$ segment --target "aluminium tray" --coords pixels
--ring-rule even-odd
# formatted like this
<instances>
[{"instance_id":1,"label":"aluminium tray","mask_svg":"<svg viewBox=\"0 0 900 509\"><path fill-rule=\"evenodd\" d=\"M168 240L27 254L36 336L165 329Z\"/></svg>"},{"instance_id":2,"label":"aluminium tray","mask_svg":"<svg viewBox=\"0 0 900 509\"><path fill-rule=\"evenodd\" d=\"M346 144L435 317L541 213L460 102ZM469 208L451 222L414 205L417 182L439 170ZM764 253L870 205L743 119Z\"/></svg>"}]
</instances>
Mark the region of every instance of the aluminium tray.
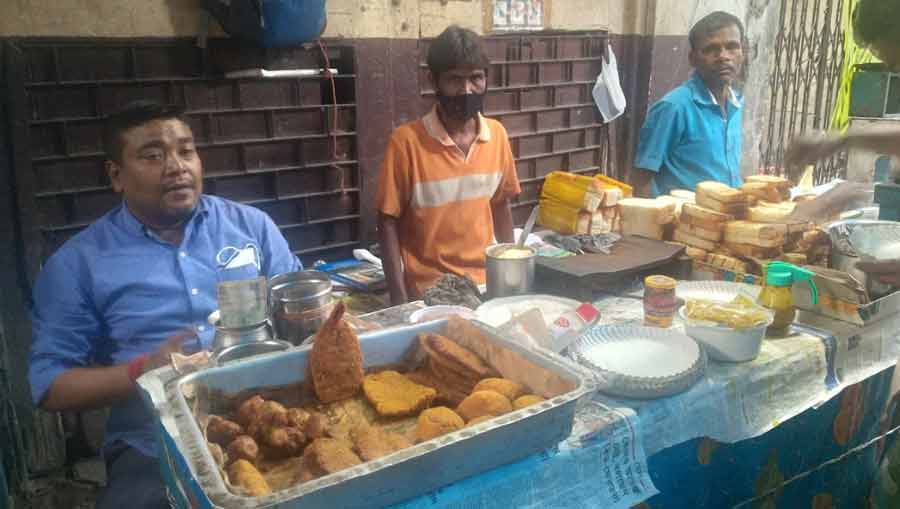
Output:
<instances>
[{"instance_id":1,"label":"aluminium tray","mask_svg":"<svg viewBox=\"0 0 900 509\"><path fill-rule=\"evenodd\" d=\"M516 379L516 373L509 373L509 367L520 363L533 369L522 369L520 381L533 387L535 380L546 380L547 387L565 385L566 391L543 402L437 438L355 467L261 497L244 497L230 492L212 457L184 394L196 394L198 386L233 393L250 389L285 386L302 381L306 372L309 346L299 346L285 352L262 355L178 378L170 367L157 370L139 378L142 397L158 418L163 476L170 491L190 500L193 507L253 508L267 507L315 509L381 507L425 494L445 485L533 454L555 445L570 435L577 401L596 389L592 376L579 366L553 353L530 350L499 336L497 330L478 322L472 322L486 335L488 358L504 376ZM367 366L380 366L397 362L405 358L418 333L444 331L447 321L440 321L366 334L359 337Z\"/></svg>"}]
</instances>

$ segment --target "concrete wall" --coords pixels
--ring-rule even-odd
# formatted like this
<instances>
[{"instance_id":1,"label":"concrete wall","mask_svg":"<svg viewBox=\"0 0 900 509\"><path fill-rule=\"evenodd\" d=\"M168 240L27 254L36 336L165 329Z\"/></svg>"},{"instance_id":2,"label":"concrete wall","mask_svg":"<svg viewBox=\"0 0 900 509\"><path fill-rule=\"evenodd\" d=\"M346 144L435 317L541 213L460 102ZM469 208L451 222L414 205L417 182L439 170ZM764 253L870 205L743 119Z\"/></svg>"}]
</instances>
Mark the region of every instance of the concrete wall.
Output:
<instances>
[{"instance_id":1,"label":"concrete wall","mask_svg":"<svg viewBox=\"0 0 900 509\"><path fill-rule=\"evenodd\" d=\"M196 35L202 28L200 0L3 0L3 13L0 17L0 36L40 36L163 37ZM483 32L492 1L488 0L327 0L328 20L326 37L361 38L416 38L436 35L449 24L455 23ZM549 26L554 29L575 30L601 29L609 25L609 6L610 2L627 3L632 0L545 0L550 20Z\"/></svg>"}]
</instances>

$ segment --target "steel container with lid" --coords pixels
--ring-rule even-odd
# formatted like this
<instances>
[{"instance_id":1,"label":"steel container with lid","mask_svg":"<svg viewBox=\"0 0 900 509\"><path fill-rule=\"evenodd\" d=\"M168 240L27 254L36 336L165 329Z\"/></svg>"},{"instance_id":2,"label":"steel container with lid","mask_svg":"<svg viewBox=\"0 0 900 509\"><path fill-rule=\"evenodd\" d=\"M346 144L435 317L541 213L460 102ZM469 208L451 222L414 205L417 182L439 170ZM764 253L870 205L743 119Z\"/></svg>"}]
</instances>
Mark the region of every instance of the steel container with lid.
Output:
<instances>
[{"instance_id":1,"label":"steel container with lid","mask_svg":"<svg viewBox=\"0 0 900 509\"><path fill-rule=\"evenodd\" d=\"M270 307L272 319L275 327L276 337L296 345L301 343L303 339L316 332L325 320L332 307L332 282L327 273L311 270L281 274L272 278L269 283Z\"/></svg>"},{"instance_id":2,"label":"steel container with lid","mask_svg":"<svg viewBox=\"0 0 900 509\"><path fill-rule=\"evenodd\" d=\"M218 309L209 315L208 321L215 329L215 333L213 343L213 352L218 353L225 349L233 346L266 341L273 339L271 326L268 320L264 320L258 323L240 327L227 327L222 325L221 314Z\"/></svg>"}]
</instances>

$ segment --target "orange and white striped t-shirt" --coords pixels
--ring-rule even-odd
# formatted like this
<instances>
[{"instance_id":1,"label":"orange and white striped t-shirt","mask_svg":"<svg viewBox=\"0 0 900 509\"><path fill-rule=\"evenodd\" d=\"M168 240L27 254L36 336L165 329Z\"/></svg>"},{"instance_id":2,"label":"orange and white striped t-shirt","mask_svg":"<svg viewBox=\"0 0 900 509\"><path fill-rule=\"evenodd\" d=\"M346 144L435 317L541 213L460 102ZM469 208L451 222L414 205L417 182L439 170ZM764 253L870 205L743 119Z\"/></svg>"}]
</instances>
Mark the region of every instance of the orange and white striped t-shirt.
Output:
<instances>
[{"instance_id":1,"label":"orange and white striped t-shirt","mask_svg":"<svg viewBox=\"0 0 900 509\"><path fill-rule=\"evenodd\" d=\"M418 297L445 273L468 274L481 284L485 279L485 249L495 239L491 203L513 198L521 192L507 133L501 123L479 115L479 132L467 155L453 142L437 115L435 108L424 117L397 128L392 134L386 150L378 187L377 208L383 214L397 218L401 257L404 265L405 283L410 297Z\"/></svg>"}]
</instances>

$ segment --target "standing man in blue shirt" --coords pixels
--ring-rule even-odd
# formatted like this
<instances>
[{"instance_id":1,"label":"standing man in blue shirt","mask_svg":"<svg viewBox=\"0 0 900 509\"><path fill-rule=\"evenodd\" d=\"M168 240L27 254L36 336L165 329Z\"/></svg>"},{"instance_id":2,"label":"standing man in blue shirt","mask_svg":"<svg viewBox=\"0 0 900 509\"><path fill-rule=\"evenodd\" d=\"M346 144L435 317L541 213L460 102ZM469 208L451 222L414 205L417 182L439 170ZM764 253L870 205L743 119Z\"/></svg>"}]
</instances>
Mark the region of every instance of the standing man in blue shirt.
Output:
<instances>
[{"instance_id":1,"label":"standing man in blue shirt","mask_svg":"<svg viewBox=\"0 0 900 509\"><path fill-rule=\"evenodd\" d=\"M689 32L691 49L689 57L694 72L690 79L670 92L651 107L640 133L638 148L631 179L637 195L647 197L666 194L675 189L694 190L699 182L713 180L735 187L742 183L740 173L742 126L742 100L732 87L744 62L743 45L744 35L741 20L730 14L718 11L703 17Z\"/></svg>"},{"instance_id":2,"label":"standing man in blue shirt","mask_svg":"<svg viewBox=\"0 0 900 509\"><path fill-rule=\"evenodd\" d=\"M217 306L217 284L224 280L246 279L298 270L301 266L273 221L261 210L202 194L202 167L191 130L178 111L150 102L136 102L108 118L104 140L108 172L114 190L124 196L121 204L64 244L45 264L34 288L33 333L29 375L34 402L49 411L75 411L111 406L103 449L109 483L97 503L98 509L117 508L141 509L169 507L158 463L152 416L144 408L136 392L135 380L145 371L165 365L185 340L197 341L205 347L211 344L213 332L205 319Z\"/></svg>"}]
</instances>

